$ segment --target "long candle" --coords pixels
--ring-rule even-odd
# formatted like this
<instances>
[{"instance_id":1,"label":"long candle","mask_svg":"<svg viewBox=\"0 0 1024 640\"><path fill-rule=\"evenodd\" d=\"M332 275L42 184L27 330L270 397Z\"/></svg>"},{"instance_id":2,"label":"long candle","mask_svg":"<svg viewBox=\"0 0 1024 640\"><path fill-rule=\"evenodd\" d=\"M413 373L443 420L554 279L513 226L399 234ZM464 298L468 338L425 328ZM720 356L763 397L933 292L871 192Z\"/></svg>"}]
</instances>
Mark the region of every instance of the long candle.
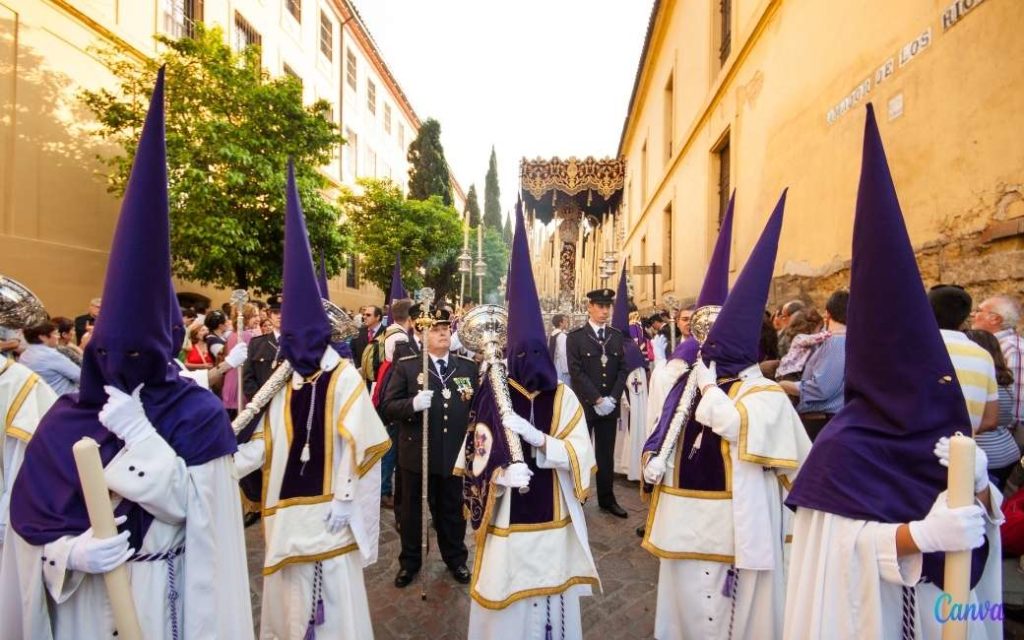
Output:
<instances>
[{"instance_id":1,"label":"long candle","mask_svg":"<svg viewBox=\"0 0 1024 640\"><path fill-rule=\"evenodd\" d=\"M482 236L483 226L482 222L478 225L477 230L478 254L478 258L482 258L483 254Z\"/></svg>"},{"instance_id":2,"label":"long candle","mask_svg":"<svg viewBox=\"0 0 1024 640\"><path fill-rule=\"evenodd\" d=\"M464 238L463 249L466 250L468 249L468 236L469 232L468 223L464 221Z\"/></svg>"},{"instance_id":3,"label":"long candle","mask_svg":"<svg viewBox=\"0 0 1024 640\"><path fill-rule=\"evenodd\" d=\"M73 445L73 452L94 537L98 539L106 539L117 535L117 531L107 485L103 473L103 468L99 453L99 447L95 440L87 437L81 439ZM143 640L132 598L126 566L121 564L104 576L118 637L129 640Z\"/></svg>"},{"instance_id":4,"label":"long candle","mask_svg":"<svg viewBox=\"0 0 1024 640\"><path fill-rule=\"evenodd\" d=\"M971 438L958 433L950 439L947 502L950 508L968 506L974 503L975 499L974 489L975 441ZM972 551L945 553L944 591L951 596L951 603L959 603L962 607L969 602L971 563ZM942 626L942 640L964 640L967 636L967 627L966 620L947 619Z\"/></svg>"}]
</instances>

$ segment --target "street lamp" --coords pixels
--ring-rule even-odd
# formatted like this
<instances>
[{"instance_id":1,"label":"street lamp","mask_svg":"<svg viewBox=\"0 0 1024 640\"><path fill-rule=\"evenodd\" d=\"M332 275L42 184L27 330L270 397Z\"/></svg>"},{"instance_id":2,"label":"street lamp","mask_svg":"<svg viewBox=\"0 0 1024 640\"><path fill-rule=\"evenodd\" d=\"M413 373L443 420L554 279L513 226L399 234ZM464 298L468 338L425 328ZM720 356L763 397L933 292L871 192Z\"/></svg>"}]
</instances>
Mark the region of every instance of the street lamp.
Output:
<instances>
[{"instance_id":1,"label":"street lamp","mask_svg":"<svg viewBox=\"0 0 1024 640\"><path fill-rule=\"evenodd\" d=\"M484 302L483 281L487 271L487 265L482 256L479 256L474 266L475 268L475 274L478 279L479 295L480 304Z\"/></svg>"},{"instance_id":2,"label":"street lamp","mask_svg":"<svg viewBox=\"0 0 1024 640\"><path fill-rule=\"evenodd\" d=\"M458 270L460 274L460 294L459 305L461 308L464 304L465 283L467 275L471 276L472 272L472 257L468 249L468 246L464 246L462 251L458 258L459 265Z\"/></svg>"}]
</instances>

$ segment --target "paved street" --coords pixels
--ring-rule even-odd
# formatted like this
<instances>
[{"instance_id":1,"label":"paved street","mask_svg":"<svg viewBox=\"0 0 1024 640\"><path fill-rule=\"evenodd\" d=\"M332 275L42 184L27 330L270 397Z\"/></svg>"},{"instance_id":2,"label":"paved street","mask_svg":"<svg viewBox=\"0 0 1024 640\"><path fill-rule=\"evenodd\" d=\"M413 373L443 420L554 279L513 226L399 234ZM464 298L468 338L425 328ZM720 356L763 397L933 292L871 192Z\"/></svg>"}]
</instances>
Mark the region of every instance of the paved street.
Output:
<instances>
[{"instance_id":1,"label":"paved street","mask_svg":"<svg viewBox=\"0 0 1024 640\"><path fill-rule=\"evenodd\" d=\"M583 618L585 637L604 637L609 640L651 638L653 634L654 604L657 574L657 561L640 547L634 531L646 514L646 507L640 502L638 484L619 479L615 485L619 503L631 513L628 519L622 520L600 512L594 499L585 506L591 546L602 581L603 592L583 601ZM433 547L434 555L427 561L413 585L401 590L394 587L392 581L398 569L399 542L392 513L386 510L382 517L380 555L377 563L368 568L365 573L375 633L378 640L422 639L451 640L464 638L468 623L469 603L468 588L453 581ZM246 530L255 619L257 626L259 618L260 570L262 558L262 527L255 525ZM420 601L420 583L428 580L428 601ZM473 540L467 527L467 545L473 558Z\"/></svg>"},{"instance_id":2,"label":"paved street","mask_svg":"<svg viewBox=\"0 0 1024 640\"><path fill-rule=\"evenodd\" d=\"M626 521L599 512L595 499L585 506L592 549L602 581L603 592L583 601L584 637L606 640L652 639L658 562L640 546L634 531L646 514L646 507L640 502L638 485L617 477L616 492L619 502L631 514ZM391 583L398 568L399 541L391 510L386 510L383 515L379 560L365 572L376 640L399 640L410 639L453 640L464 639L468 622L469 600L467 587L455 583L437 555L425 564L415 582L405 589L396 589ZM1020 572L1015 558L1004 561L1004 599L1009 615L1024 620L1024 573ZM258 628L261 589L262 527L257 525L246 530L255 621ZM1005 638L1024 640L1024 625L1008 616L1005 627ZM420 601L421 580L428 580L428 601ZM467 546L473 559L473 538L467 532Z\"/></svg>"}]
</instances>

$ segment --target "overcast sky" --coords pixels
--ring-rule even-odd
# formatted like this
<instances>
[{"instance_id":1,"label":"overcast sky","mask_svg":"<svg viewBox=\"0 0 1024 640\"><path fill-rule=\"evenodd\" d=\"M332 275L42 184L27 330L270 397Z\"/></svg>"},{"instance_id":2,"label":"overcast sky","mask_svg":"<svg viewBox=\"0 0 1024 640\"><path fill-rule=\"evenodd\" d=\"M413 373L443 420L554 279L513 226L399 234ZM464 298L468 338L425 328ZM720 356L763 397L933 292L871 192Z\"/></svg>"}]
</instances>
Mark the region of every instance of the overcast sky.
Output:
<instances>
[{"instance_id":1,"label":"overcast sky","mask_svg":"<svg viewBox=\"0 0 1024 640\"><path fill-rule=\"evenodd\" d=\"M441 122L443 149L457 179L465 191L475 182L482 207L484 182L491 145L496 148L503 211L512 210L518 185L518 164L521 157L613 156L616 152L653 0L354 0L385 60L422 120L432 116Z\"/></svg>"}]
</instances>

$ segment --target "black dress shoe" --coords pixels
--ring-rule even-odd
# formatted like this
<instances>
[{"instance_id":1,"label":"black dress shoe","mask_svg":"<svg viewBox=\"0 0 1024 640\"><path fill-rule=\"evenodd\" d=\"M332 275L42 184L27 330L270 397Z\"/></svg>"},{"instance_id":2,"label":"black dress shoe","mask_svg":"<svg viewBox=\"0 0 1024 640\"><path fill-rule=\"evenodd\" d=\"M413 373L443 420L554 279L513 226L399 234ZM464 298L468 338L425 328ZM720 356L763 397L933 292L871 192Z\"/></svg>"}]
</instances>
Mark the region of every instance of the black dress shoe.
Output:
<instances>
[{"instance_id":1,"label":"black dress shoe","mask_svg":"<svg viewBox=\"0 0 1024 640\"><path fill-rule=\"evenodd\" d=\"M248 528L260 520L261 516L260 512L252 512L246 514L243 522L244 528Z\"/></svg>"},{"instance_id":2,"label":"black dress shoe","mask_svg":"<svg viewBox=\"0 0 1024 640\"><path fill-rule=\"evenodd\" d=\"M449 570L456 581L461 584L468 584L471 579L471 573L465 565L460 565Z\"/></svg>"},{"instance_id":3,"label":"black dress shoe","mask_svg":"<svg viewBox=\"0 0 1024 640\"><path fill-rule=\"evenodd\" d=\"M395 586L399 588L403 588L409 585L413 580L418 571L412 571L405 569L400 569L395 578L394 581Z\"/></svg>"},{"instance_id":4,"label":"black dress shoe","mask_svg":"<svg viewBox=\"0 0 1024 640\"><path fill-rule=\"evenodd\" d=\"M637 536L641 538L645 537L645 525L643 526L637 527L635 531Z\"/></svg>"},{"instance_id":5,"label":"black dress shoe","mask_svg":"<svg viewBox=\"0 0 1024 640\"><path fill-rule=\"evenodd\" d=\"M628 513L621 506L616 503L612 503L612 504L600 507L601 510L620 518L628 518Z\"/></svg>"}]
</instances>

